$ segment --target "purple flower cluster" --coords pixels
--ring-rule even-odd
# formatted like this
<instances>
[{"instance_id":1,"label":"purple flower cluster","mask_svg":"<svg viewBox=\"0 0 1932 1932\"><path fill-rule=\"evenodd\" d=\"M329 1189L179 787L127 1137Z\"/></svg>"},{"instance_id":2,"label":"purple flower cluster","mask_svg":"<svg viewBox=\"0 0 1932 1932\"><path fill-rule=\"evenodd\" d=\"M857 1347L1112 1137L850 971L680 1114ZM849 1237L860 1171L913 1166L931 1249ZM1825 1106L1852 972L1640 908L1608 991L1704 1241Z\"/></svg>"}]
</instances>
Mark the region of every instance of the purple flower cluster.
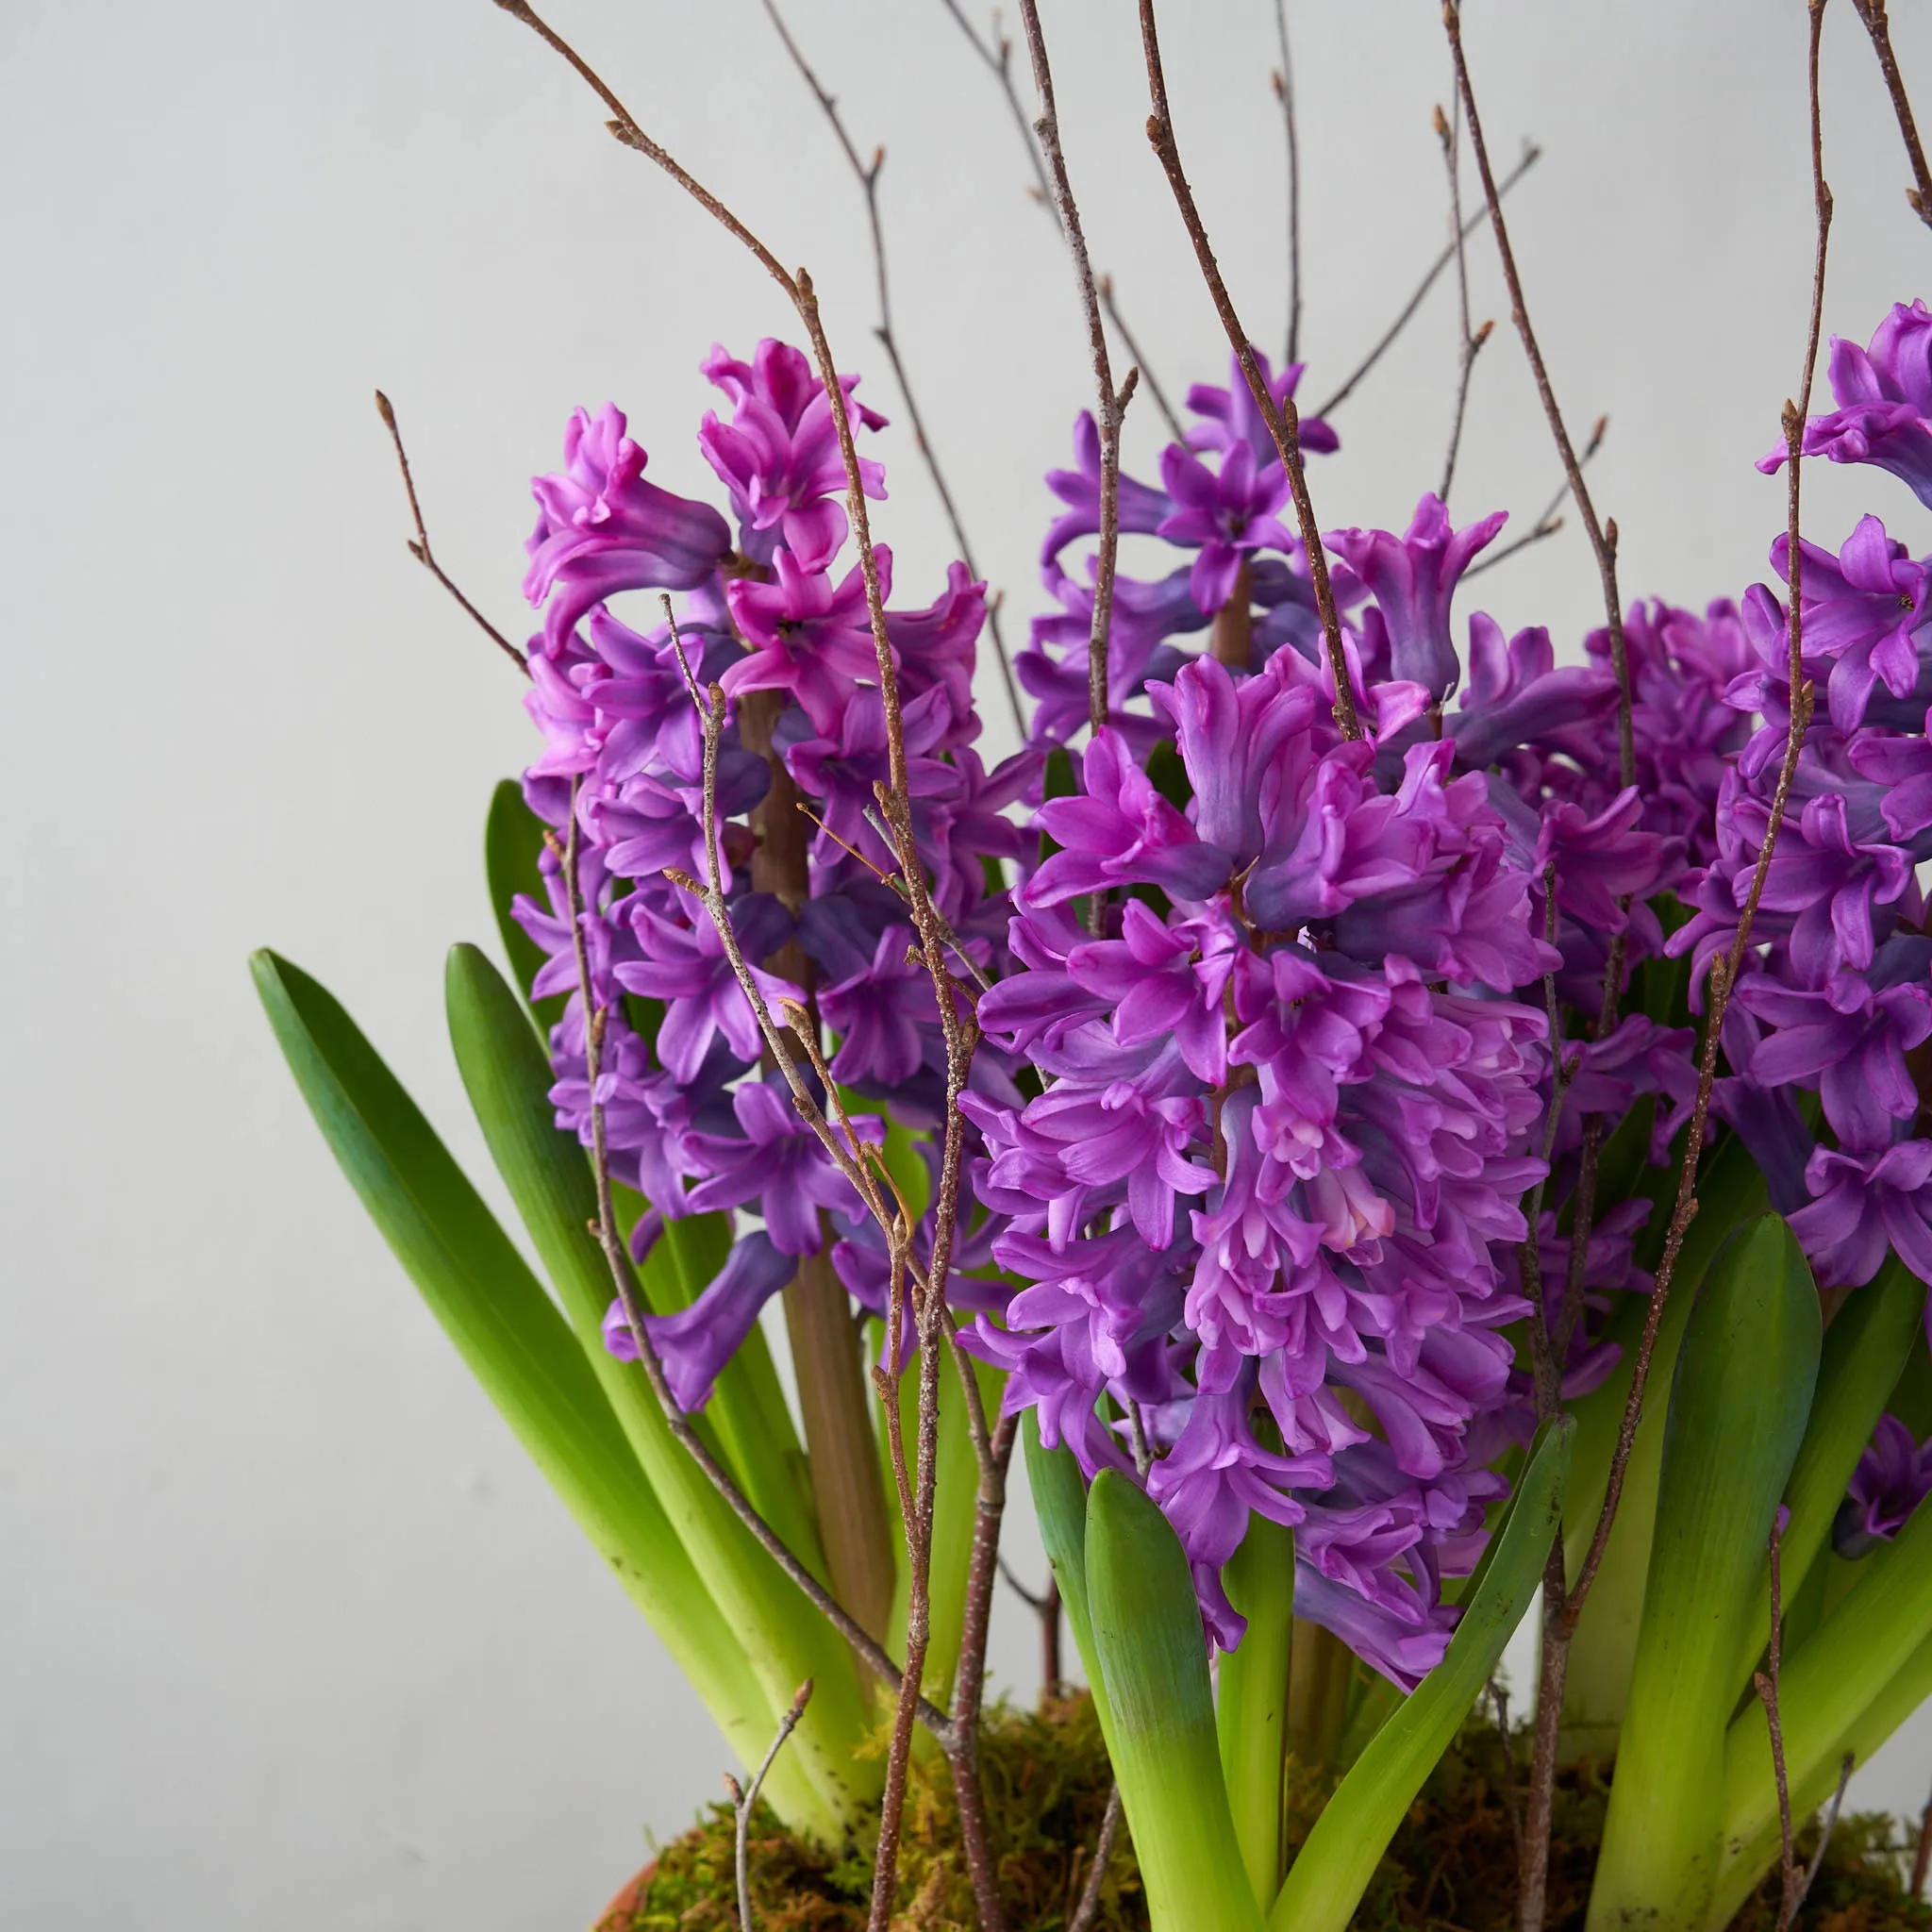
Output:
<instances>
[{"instance_id":1,"label":"purple flower cluster","mask_svg":"<svg viewBox=\"0 0 1932 1932\"><path fill-rule=\"evenodd\" d=\"M1891 1541L1932 1490L1932 1441L1920 1445L1907 1425L1892 1414L1882 1415L1872 1444L1860 1459L1833 1527L1833 1542L1839 1556L1854 1559L1871 1553L1881 1541Z\"/></svg>"},{"instance_id":2,"label":"purple flower cluster","mask_svg":"<svg viewBox=\"0 0 1932 1932\"><path fill-rule=\"evenodd\" d=\"M729 420L707 414L698 445L724 486L735 523L644 480L646 458L616 408L572 420L562 473L539 477L526 593L545 613L529 653L529 710L546 744L525 776L525 800L562 842L575 806L583 925L594 1001L605 1012L599 1088L615 1177L652 1204L634 1239L641 1253L669 1219L715 1210L756 1212L762 1226L740 1236L724 1269L689 1308L650 1318L675 1391L692 1408L799 1258L826 1247L859 1301L882 1310L882 1277L867 1251L860 1205L761 1060L760 1030L710 917L666 872L706 875L703 724L684 673L728 694L717 772L720 852L731 924L765 1001L808 1000L840 1041L829 1067L840 1084L911 1124L930 1123L942 1105L944 1053L929 978L906 959L913 931L904 901L882 877L897 868L873 824L874 781L887 775L884 708L861 573L837 563L848 534L837 423L810 364L797 349L766 340L748 365L715 348L703 370L733 406ZM1002 812L1032 781L1039 760L1022 756L989 774L976 755L971 680L985 591L957 564L935 603L886 618L904 710L916 837L935 902L982 967L1004 963L1007 903L998 862L1018 854L1022 836ZM559 1124L590 1140L586 1026L561 859L545 856L549 905L518 902L519 921L550 957L534 991L570 995L551 1041ZM682 591L676 641L661 620L633 629L608 600L643 590ZM853 430L881 426L846 379L841 387ZM1014 1093L994 1055L976 1073L991 1092ZM619 1355L635 1346L617 1310L606 1337ZM863 460L866 493L883 496L883 471ZM877 569L890 597L892 558L881 545Z\"/></svg>"}]
</instances>

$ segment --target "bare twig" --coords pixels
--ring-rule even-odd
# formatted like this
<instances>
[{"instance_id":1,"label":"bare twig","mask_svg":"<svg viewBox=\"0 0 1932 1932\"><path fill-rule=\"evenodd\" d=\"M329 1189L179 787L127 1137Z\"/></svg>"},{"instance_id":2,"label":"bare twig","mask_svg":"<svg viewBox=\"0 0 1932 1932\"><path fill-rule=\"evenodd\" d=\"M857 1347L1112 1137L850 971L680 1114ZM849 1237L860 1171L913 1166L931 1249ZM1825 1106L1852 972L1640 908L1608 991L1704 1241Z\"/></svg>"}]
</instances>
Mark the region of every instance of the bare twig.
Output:
<instances>
[{"instance_id":1,"label":"bare twig","mask_svg":"<svg viewBox=\"0 0 1932 1932\"><path fill-rule=\"evenodd\" d=\"M1089 1932L1097 1917L1105 1877L1117 1841L1124 1815L1124 1809L1119 1787L1117 1783L1110 1788L1106 1810L1076 1908L1068 1925L1068 1932Z\"/></svg>"},{"instance_id":2,"label":"bare twig","mask_svg":"<svg viewBox=\"0 0 1932 1932\"><path fill-rule=\"evenodd\" d=\"M1639 1424L1658 1332L1687 1232L1697 1211L1696 1187L1725 1011L1743 967L1756 917L1794 782L1814 697L1803 673L1800 585L1801 462L1804 422L1815 375L1832 205L1823 171L1818 62L1824 0L1808 0L1810 29L1807 64L1815 232L1812 296L1798 399L1781 411L1788 457L1788 637L1790 694L1787 740L1764 832L1731 946L1710 963L1710 987L1698 1074L1674 1206L1618 1431L1603 1500L1578 1576L1567 1589L1558 1553L1546 1581L1545 1628L1536 1757L1533 1766L1519 1918L1523 1932L1541 1932L1545 1907L1551 1795L1554 1788L1557 1715L1560 1710L1568 1644L1599 1570L1620 1503ZM1455 0L1445 0L1444 8L1479 160L1481 144L1455 21ZM1574 492L1581 483L1573 464L1566 463ZM1541 1707L1546 1700L1554 1712L1545 1727ZM1507 247L1498 223L1499 247ZM1510 271L1512 300L1518 292Z\"/></svg>"},{"instance_id":3,"label":"bare twig","mask_svg":"<svg viewBox=\"0 0 1932 1932\"><path fill-rule=\"evenodd\" d=\"M1887 0L1853 0L1854 7L1871 40L1890 94L1916 184L1907 190L1907 200L1923 223L1932 226L1932 178L1900 70L1890 42Z\"/></svg>"},{"instance_id":4,"label":"bare twig","mask_svg":"<svg viewBox=\"0 0 1932 1932\"><path fill-rule=\"evenodd\" d=\"M1567 478L1557 490L1534 524L1524 534L1471 565L1462 575L1465 581L1491 569L1524 550L1557 533L1565 525L1559 508L1570 493ZM1609 420L1607 414L1596 419L1590 438L1579 457L1579 465L1586 468L1600 448L1607 433Z\"/></svg>"},{"instance_id":5,"label":"bare twig","mask_svg":"<svg viewBox=\"0 0 1932 1932\"><path fill-rule=\"evenodd\" d=\"M1855 1755L1847 1751L1841 1759L1840 1773L1833 1795L1825 1808L1821 1824L1820 1837L1812 1857L1798 1887L1793 1912L1802 1907L1821 1871L1840 1813L1843 1801L1855 1763Z\"/></svg>"},{"instance_id":6,"label":"bare twig","mask_svg":"<svg viewBox=\"0 0 1932 1932\"><path fill-rule=\"evenodd\" d=\"M408 498L416 536L406 544L410 554L426 569L465 612L528 679L532 675L525 655L480 611L434 558L417 494L410 467L392 406L383 391L376 390L375 399L378 413L391 439Z\"/></svg>"},{"instance_id":7,"label":"bare twig","mask_svg":"<svg viewBox=\"0 0 1932 1932\"><path fill-rule=\"evenodd\" d=\"M803 1716L813 1690L813 1681L808 1678L799 1688L787 1712L782 1716L769 1750L746 1787L741 1788L736 1778L728 1775L725 1780L735 1809L735 1871L741 1932L755 1932L749 1876L749 1831L751 1817L764 1781L778 1754Z\"/></svg>"},{"instance_id":8,"label":"bare twig","mask_svg":"<svg viewBox=\"0 0 1932 1932\"><path fill-rule=\"evenodd\" d=\"M1404 331L1437 281L1455 259L1455 243L1450 243L1436 258L1395 318L1341 386L1312 411L1323 419L1329 416L1349 397ZM1532 143L1526 143L1516 165L1502 180L1497 190L1499 197L1507 194L1541 158L1541 150ZM1459 239L1466 239L1490 220L1490 209L1487 204L1472 214L1459 232Z\"/></svg>"},{"instance_id":9,"label":"bare twig","mask_svg":"<svg viewBox=\"0 0 1932 1932\"><path fill-rule=\"evenodd\" d=\"M1911 1897L1920 1898L1924 1896L1928 1871L1932 1866L1932 1795L1928 1797L1922 1813L1908 1889Z\"/></svg>"},{"instance_id":10,"label":"bare twig","mask_svg":"<svg viewBox=\"0 0 1932 1932\"><path fill-rule=\"evenodd\" d=\"M1121 420L1135 378L1131 371L1124 390L1116 392L1096 284L1061 145L1052 75L1036 0L1019 0L1041 111L1033 125L1051 180L1053 204L1073 259L1077 289L1086 322L1095 386L1100 446L1099 538L1089 654L1089 726L1096 733L1106 727L1108 714L1108 651L1117 553Z\"/></svg>"},{"instance_id":11,"label":"bare twig","mask_svg":"<svg viewBox=\"0 0 1932 1932\"><path fill-rule=\"evenodd\" d=\"M1143 352L1131 332L1115 301L1111 275L1102 275L1098 280L1098 291L1103 308L1147 387L1150 394L1174 441L1185 444L1187 441L1187 431L1164 391L1154 376Z\"/></svg>"},{"instance_id":12,"label":"bare twig","mask_svg":"<svg viewBox=\"0 0 1932 1932\"><path fill-rule=\"evenodd\" d=\"M1779 1817L1781 1892L1775 1932L1788 1932L1799 1904L1800 1876L1795 1863L1787 1759L1784 1748L1779 1705L1783 1610L1781 1588L1781 1524L1774 1519L1769 1538L1770 1633L1766 1671L1753 1673L1753 1686L1766 1715Z\"/></svg>"},{"instance_id":13,"label":"bare twig","mask_svg":"<svg viewBox=\"0 0 1932 1932\"><path fill-rule=\"evenodd\" d=\"M1285 358L1289 365L1297 362L1302 311L1300 232L1300 182L1299 149L1286 0L1274 0L1274 14L1281 66L1271 75L1271 84L1282 108L1287 161L1289 309Z\"/></svg>"},{"instance_id":14,"label":"bare twig","mask_svg":"<svg viewBox=\"0 0 1932 1932\"><path fill-rule=\"evenodd\" d=\"M1507 1690L1500 1679L1491 1677L1487 1688L1505 1759L1504 1795L1510 1823L1513 1841L1520 1867L1524 1842L1524 1822L1521 1800L1515 1782L1516 1771L1514 1744L1509 1725Z\"/></svg>"},{"instance_id":15,"label":"bare twig","mask_svg":"<svg viewBox=\"0 0 1932 1932\"><path fill-rule=\"evenodd\" d=\"M910 422L914 442L924 460L962 561L974 579L981 576L954 498L945 478L907 374L892 323L887 263L877 186L885 158L884 148L875 148L870 162L862 160L841 116L835 97L824 88L790 32L774 0L762 0L765 11L791 60L824 114L864 196L874 271L878 318L874 333L887 358ZM1026 724L1000 622L1000 600L996 592L988 599L987 620L1003 685L1017 734L1024 741Z\"/></svg>"},{"instance_id":16,"label":"bare twig","mask_svg":"<svg viewBox=\"0 0 1932 1932\"><path fill-rule=\"evenodd\" d=\"M1057 225L1061 221L1056 199L1034 132L1013 81L1010 60L1012 42L996 29L985 42L967 19L957 0L940 0L998 85L1020 135L1035 176L1035 187L1029 191Z\"/></svg>"},{"instance_id":17,"label":"bare twig","mask_svg":"<svg viewBox=\"0 0 1932 1932\"><path fill-rule=\"evenodd\" d=\"M1061 1686L1060 1642L1061 1603L1057 1575L1050 1572L1042 1591L1035 1592L1023 1583L1002 1557L998 1562L999 1576L1033 1612L1041 1624L1042 1702L1058 1697Z\"/></svg>"},{"instance_id":18,"label":"bare twig","mask_svg":"<svg viewBox=\"0 0 1932 1932\"><path fill-rule=\"evenodd\" d=\"M1447 504L1457 459L1472 374L1476 357L1493 331L1493 324L1486 321L1478 332L1472 329L1459 180L1460 95L1453 101L1453 115L1445 118L1439 105L1435 111L1435 127L1443 149L1450 194L1450 225L1456 263L1458 304L1458 375L1451 430L1438 497Z\"/></svg>"},{"instance_id":19,"label":"bare twig","mask_svg":"<svg viewBox=\"0 0 1932 1932\"><path fill-rule=\"evenodd\" d=\"M1216 309L1254 401L1269 430L1291 488L1335 685L1335 718L1343 737L1354 741L1361 736L1323 541L1309 494L1299 442L1299 415L1291 397L1280 407L1261 376L1252 342L1234 308L1180 158L1174 131L1159 51L1154 0L1140 0L1140 18L1152 110L1147 125L1147 134L1166 175Z\"/></svg>"}]
</instances>

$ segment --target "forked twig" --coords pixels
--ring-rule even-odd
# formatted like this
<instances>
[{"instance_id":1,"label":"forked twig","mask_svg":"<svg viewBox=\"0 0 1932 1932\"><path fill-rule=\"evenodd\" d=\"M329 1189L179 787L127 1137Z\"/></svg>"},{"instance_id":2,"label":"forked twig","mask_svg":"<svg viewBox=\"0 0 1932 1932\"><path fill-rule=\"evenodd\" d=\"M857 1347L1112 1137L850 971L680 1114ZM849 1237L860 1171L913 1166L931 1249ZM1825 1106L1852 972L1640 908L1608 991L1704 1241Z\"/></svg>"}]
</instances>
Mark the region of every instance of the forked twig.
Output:
<instances>
[{"instance_id":1,"label":"forked twig","mask_svg":"<svg viewBox=\"0 0 1932 1932\"><path fill-rule=\"evenodd\" d=\"M1530 529L1522 536L1474 562L1463 574L1463 580L1467 581L1533 545L1557 533L1565 525L1559 508L1571 493L1567 478L1554 493ZM1591 436L1579 457L1579 467L1586 468L1602 445L1609 424L1608 415L1601 415L1594 423Z\"/></svg>"},{"instance_id":2,"label":"forked twig","mask_svg":"<svg viewBox=\"0 0 1932 1932\"><path fill-rule=\"evenodd\" d=\"M1115 389L1097 287L1061 145L1052 75L1036 0L1019 0L1041 111L1033 125L1051 181L1053 203L1070 251L1086 324L1096 391L1098 434L1100 442L1099 528L1089 654L1089 724L1095 734L1107 726L1109 709L1108 661L1111 609L1117 560L1121 423L1139 373L1133 369L1118 392Z\"/></svg>"},{"instance_id":3,"label":"forked twig","mask_svg":"<svg viewBox=\"0 0 1932 1932\"><path fill-rule=\"evenodd\" d=\"M834 96L825 89L791 33L774 0L761 3L791 59L822 109L864 196L874 271L878 316L874 334L887 358L910 422L914 442L924 463L962 560L975 581L981 576L954 498L944 475L908 376L892 324L887 261L877 187L886 156L883 147L875 148L870 163L862 160L844 125ZM1000 598L995 592L987 603L987 623L1015 729L1024 742L1027 727L1000 622Z\"/></svg>"},{"instance_id":4,"label":"forked twig","mask_svg":"<svg viewBox=\"0 0 1932 1932\"><path fill-rule=\"evenodd\" d=\"M391 439L406 491L416 536L406 544L412 556L528 679L533 675L524 655L478 608L434 559L410 467L392 406L380 389L374 391L377 411Z\"/></svg>"},{"instance_id":5,"label":"forked twig","mask_svg":"<svg viewBox=\"0 0 1932 1932\"><path fill-rule=\"evenodd\" d=\"M1291 397L1280 407L1261 376L1252 341L1234 308L1180 158L1173 126L1160 55L1154 0L1140 0L1140 18L1152 111L1147 124L1147 134L1166 175L1212 300L1256 406L1266 424L1290 484L1335 686L1334 715L1344 739L1360 739L1361 732L1321 533L1312 508L1300 447L1298 412Z\"/></svg>"},{"instance_id":6,"label":"forked twig","mask_svg":"<svg viewBox=\"0 0 1932 1932\"><path fill-rule=\"evenodd\" d=\"M1455 259L1455 242L1451 242L1437 257L1390 325L1339 388L1314 409L1313 414L1326 419L1349 397L1406 329L1437 281ZM1533 143L1526 143L1518 161L1498 186L1498 198L1505 196L1541 158L1541 150ZM1465 240L1491 220L1491 209L1486 202L1460 226L1459 239Z\"/></svg>"},{"instance_id":7,"label":"forked twig","mask_svg":"<svg viewBox=\"0 0 1932 1932\"><path fill-rule=\"evenodd\" d=\"M1793 1912L1802 1907L1821 1871L1840 1813L1849 1780L1855 1766L1855 1755L1847 1751L1841 1758L1839 1775L1833 1795L1826 1807L1821 1824L1819 1842L1798 1888Z\"/></svg>"},{"instance_id":8,"label":"forked twig","mask_svg":"<svg viewBox=\"0 0 1932 1932\"><path fill-rule=\"evenodd\" d=\"M734 1861L741 1932L755 1932L749 1877L749 1829L751 1817L764 1781L776 1757L802 1718L814 1688L809 1677L799 1688L788 1710L782 1716L770 1748L746 1787L741 1788L737 1779L727 1774L725 1781L735 1810Z\"/></svg>"},{"instance_id":9,"label":"forked twig","mask_svg":"<svg viewBox=\"0 0 1932 1932\"><path fill-rule=\"evenodd\" d=\"M1124 1816L1123 1803L1118 1783L1110 1787L1107 1807L1076 1908L1068 1925L1068 1932L1090 1932L1097 1917L1105 1877L1114 1851Z\"/></svg>"},{"instance_id":10,"label":"forked twig","mask_svg":"<svg viewBox=\"0 0 1932 1932\"><path fill-rule=\"evenodd\" d=\"M1285 359L1289 365L1297 362L1302 308L1300 229L1300 175L1298 132L1294 102L1292 67L1285 0L1274 0L1274 16L1281 66L1271 74L1271 82L1283 114L1287 169L1289 308Z\"/></svg>"},{"instance_id":11,"label":"forked twig","mask_svg":"<svg viewBox=\"0 0 1932 1932\"><path fill-rule=\"evenodd\" d=\"M1459 182L1460 95L1455 98L1453 116L1445 117L1438 105L1433 123L1444 153L1450 195L1450 225L1456 263L1458 304L1458 374L1452 425L1441 485L1436 493L1447 505L1458 455L1472 375L1476 357L1492 333L1493 323L1486 321L1479 331L1472 328Z\"/></svg>"},{"instance_id":12,"label":"forked twig","mask_svg":"<svg viewBox=\"0 0 1932 1932\"><path fill-rule=\"evenodd\" d=\"M1097 285L1101 303L1108 319L1120 338L1174 441L1187 444L1187 430L1153 374L1142 350L1131 332L1115 301L1111 275L1101 275Z\"/></svg>"}]
</instances>

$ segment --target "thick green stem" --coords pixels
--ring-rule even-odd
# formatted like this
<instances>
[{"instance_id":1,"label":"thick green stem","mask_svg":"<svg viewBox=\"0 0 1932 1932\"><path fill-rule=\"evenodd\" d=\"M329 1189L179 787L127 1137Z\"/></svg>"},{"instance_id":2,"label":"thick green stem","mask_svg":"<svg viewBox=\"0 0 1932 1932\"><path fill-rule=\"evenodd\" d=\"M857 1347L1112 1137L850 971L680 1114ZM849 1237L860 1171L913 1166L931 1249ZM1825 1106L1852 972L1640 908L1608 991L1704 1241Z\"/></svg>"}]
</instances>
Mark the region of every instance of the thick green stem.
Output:
<instances>
[{"instance_id":1,"label":"thick green stem","mask_svg":"<svg viewBox=\"0 0 1932 1932\"><path fill-rule=\"evenodd\" d=\"M1338 1759L1346 1724L1350 1688L1357 1661L1342 1641L1319 1624L1298 1618L1293 1620L1285 1729L1288 1749L1303 1765L1313 1768L1332 1764Z\"/></svg>"},{"instance_id":2,"label":"thick green stem","mask_svg":"<svg viewBox=\"0 0 1932 1932\"><path fill-rule=\"evenodd\" d=\"M1216 1690L1216 1720L1222 1768L1244 1865L1257 1899L1271 1900L1283 1878L1282 1840L1286 1725L1294 1575L1292 1531L1257 1515L1253 1518L1243 1542L1222 1574L1230 1600L1248 1624L1239 1648L1220 1658Z\"/></svg>"}]
</instances>

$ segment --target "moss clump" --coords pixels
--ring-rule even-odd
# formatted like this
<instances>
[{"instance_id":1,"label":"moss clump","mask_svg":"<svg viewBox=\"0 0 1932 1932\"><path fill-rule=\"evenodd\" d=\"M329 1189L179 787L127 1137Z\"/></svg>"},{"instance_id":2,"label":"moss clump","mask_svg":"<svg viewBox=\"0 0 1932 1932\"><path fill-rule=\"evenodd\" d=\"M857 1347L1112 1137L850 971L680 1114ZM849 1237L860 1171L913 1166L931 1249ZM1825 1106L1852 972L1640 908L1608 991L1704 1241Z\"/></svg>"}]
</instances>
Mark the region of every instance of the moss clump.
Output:
<instances>
[{"instance_id":1,"label":"moss clump","mask_svg":"<svg viewBox=\"0 0 1932 1932\"><path fill-rule=\"evenodd\" d=\"M1507 1749L1494 1726L1473 1722L1418 1794L1353 1923L1357 1932L1510 1932L1517 1889L1517 1820L1528 1740L1520 1733ZM991 1711L985 1731L984 1777L1010 1925L1014 1932L1062 1932L1071 1917L1104 1811L1109 1778L1092 1702L1082 1693L1037 1712ZM1862 1813L1840 1819L1800 1922L1810 1932L1932 1932L1932 1908L1905 1895L1911 1846L1893 1819ZM760 1932L863 1932L871 1859L856 1846L837 1857L791 1839L761 1806L749 1841L754 1905ZM894 1932L972 1932L974 1921L948 1774L935 1756L914 1762L899 1867ZM607 1921L599 1932L737 1932L731 1809L722 1804L662 1852L641 1901L631 1914ZM1607 1767L1587 1762L1560 1773L1553 1816L1548 1923L1553 1932L1581 1932L1608 1792ZM1103 1887L1099 1932L1146 1932L1146 1907L1124 1831ZM1289 1847L1302 1843L1336 1779L1297 1770L1291 1778ZM1774 1932L1779 1883L1774 1873L1735 1919L1731 1932ZM1801 1860L1816 1846L1815 1824L1799 1837Z\"/></svg>"},{"instance_id":2,"label":"moss clump","mask_svg":"<svg viewBox=\"0 0 1932 1932\"><path fill-rule=\"evenodd\" d=\"M1058 1932L1071 1919L1104 1814L1110 1779L1092 1701L1083 1693L1033 1713L999 1707L989 1712L983 1737L982 1778L994 1843L999 1847L1001 1886L1012 1932ZM754 1907L760 1932L864 1932L872 1879L870 1829L837 1858L790 1837L762 1804L754 1816L748 1849ZM934 1753L914 1757L903 1826L894 1926L908 1932L973 1932L975 1923L948 1771ZM732 1809L723 1803L711 1807L694 1828L664 1848L642 1899L629 1920L608 1921L600 1932L737 1932ZM1145 1932L1149 1921L1124 1832L1103 1885L1097 1932Z\"/></svg>"}]
</instances>

